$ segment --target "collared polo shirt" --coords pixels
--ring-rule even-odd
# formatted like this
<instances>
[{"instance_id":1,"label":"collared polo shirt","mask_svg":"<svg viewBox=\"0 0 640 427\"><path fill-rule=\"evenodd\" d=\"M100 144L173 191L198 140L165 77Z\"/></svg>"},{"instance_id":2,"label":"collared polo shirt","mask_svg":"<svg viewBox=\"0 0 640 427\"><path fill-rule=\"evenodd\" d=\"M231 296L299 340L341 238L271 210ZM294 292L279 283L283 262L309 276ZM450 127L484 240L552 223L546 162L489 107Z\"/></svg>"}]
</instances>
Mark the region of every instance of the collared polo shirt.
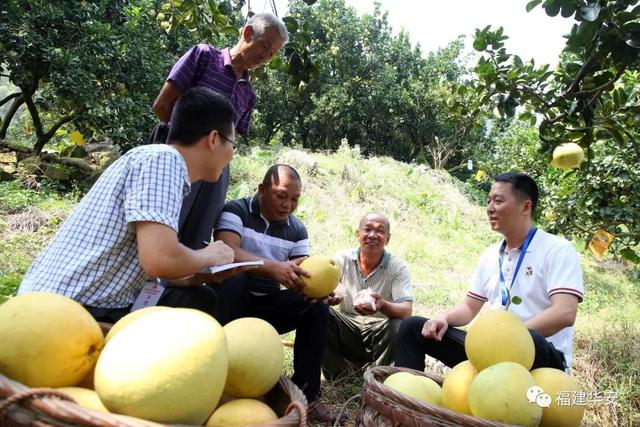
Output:
<instances>
[{"instance_id":1,"label":"collared polo shirt","mask_svg":"<svg viewBox=\"0 0 640 427\"><path fill-rule=\"evenodd\" d=\"M270 222L264 218L260 210L258 195L231 201L226 204L215 228L216 232L223 231L230 231L239 235L241 239L241 248L257 256L277 261L285 261L309 255L309 243L307 231L303 223L293 215L289 215L287 219L281 222ZM271 279L251 276L251 290L258 293L263 292L272 292L280 289L280 284Z\"/></svg>"},{"instance_id":2,"label":"collared polo shirt","mask_svg":"<svg viewBox=\"0 0 640 427\"><path fill-rule=\"evenodd\" d=\"M583 279L579 256L571 243L564 239L538 229L527 250L510 292L512 297L517 295L523 300L519 305L511 304L509 310L525 321L533 317L551 306L551 295L566 293L576 296L582 302L584 295ZM503 309L499 278L499 266L500 244L490 246L481 256L467 296L490 304L491 308ZM547 338L556 348L564 353L567 367L571 368L572 356L572 343L574 332L573 327L567 327ZM516 249L503 254L503 272L506 284L510 286L520 250Z\"/></svg>"},{"instance_id":3,"label":"collared polo shirt","mask_svg":"<svg viewBox=\"0 0 640 427\"><path fill-rule=\"evenodd\" d=\"M385 250L381 262L366 278L360 268L359 259L359 247L357 248L344 250L335 255L341 269L341 283L347 292L339 307L340 311L346 314L359 315L353 308L353 302L358 292L363 289L368 288L377 293L385 300L397 303L407 301L413 301L410 273L405 263ZM373 316L381 318L387 318L384 314L377 312Z\"/></svg>"},{"instance_id":4,"label":"collared polo shirt","mask_svg":"<svg viewBox=\"0 0 640 427\"><path fill-rule=\"evenodd\" d=\"M17 294L35 291L58 293L71 298L84 305L103 308L123 308L133 303L147 278L139 262L134 221L149 221L163 224L177 231L180 210L183 199L190 187L187 166L181 154L170 145L154 144L134 148L121 157L105 171L58 230L50 243L37 257L25 275Z\"/></svg>"},{"instance_id":5,"label":"collared polo shirt","mask_svg":"<svg viewBox=\"0 0 640 427\"><path fill-rule=\"evenodd\" d=\"M207 44L198 44L193 47L180 58L173 67L167 79L175 83L182 93L192 87L203 86L224 94L231 102L237 114L236 131L245 135L249 133L252 110L256 102L256 96L247 71L238 79L232 67L229 48L219 50Z\"/></svg>"}]
</instances>

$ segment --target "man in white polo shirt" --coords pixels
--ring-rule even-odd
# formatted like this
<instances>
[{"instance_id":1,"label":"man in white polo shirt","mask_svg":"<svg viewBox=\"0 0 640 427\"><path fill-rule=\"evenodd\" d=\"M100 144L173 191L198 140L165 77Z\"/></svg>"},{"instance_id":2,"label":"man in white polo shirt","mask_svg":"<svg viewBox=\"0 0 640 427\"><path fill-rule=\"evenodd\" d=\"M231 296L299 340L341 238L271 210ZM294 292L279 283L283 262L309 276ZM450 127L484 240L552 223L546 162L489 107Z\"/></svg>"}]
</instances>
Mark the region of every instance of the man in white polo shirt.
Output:
<instances>
[{"instance_id":1,"label":"man in white polo shirt","mask_svg":"<svg viewBox=\"0 0 640 427\"><path fill-rule=\"evenodd\" d=\"M421 370L425 367L425 353L451 367L467 359L464 348L465 332L448 326L464 326L471 322L486 302L493 308L504 309L509 295L521 298L520 304L511 304L508 310L521 317L533 338L536 351L533 368L548 367L564 370L570 369L572 360L573 325L575 321L578 303L582 301L584 293L583 280L579 257L573 246L565 239L549 234L533 226L532 219L538 199L538 188L532 178L522 173L506 173L496 177L488 198L487 214L491 228L504 236L504 241L488 248L481 256L471 285L465 299L461 304L430 319L412 317L404 321L400 329L395 365Z\"/></svg>"},{"instance_id":2,"label":"man in white polo shirt","mask_svg":"<svg viewBox=\"0 0 640 427\"><path fill-rule=\"evenodd\" d=\"M337 260L341 267L341 284L344 288L344 298L330 298L329 304L339 304L339 310L331 309L328 340L323 361L323 373L327 379L333 379L345 373L346 367L345 359L361 365L388 365L393 361L396 336L402 320L412 314L412 290L409 270L403 261L384 250L390 239L390 224L385 216L372 212L361 219L357 233L359 247L341 251L337 256Z\"/></svg>"}]
</instances>

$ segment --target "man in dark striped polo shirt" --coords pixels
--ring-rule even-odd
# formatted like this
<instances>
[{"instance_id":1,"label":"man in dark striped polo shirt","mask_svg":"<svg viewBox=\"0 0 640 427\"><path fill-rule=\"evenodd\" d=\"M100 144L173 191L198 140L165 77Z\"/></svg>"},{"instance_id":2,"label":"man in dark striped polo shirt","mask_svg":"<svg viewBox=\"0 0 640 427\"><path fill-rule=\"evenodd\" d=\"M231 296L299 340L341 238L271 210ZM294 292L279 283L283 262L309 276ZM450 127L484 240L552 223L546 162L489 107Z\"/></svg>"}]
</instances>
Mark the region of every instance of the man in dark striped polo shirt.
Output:
<instances>
[{"instance_id":1,"label":"man in dark striped polo shirt","mask_svg":"<svg viewBox=\"0 0 640 427\"><path fill-rule=\"evenodd\" d=\"M309 302L298 291L302 284L300 276L309 274L299 267L300 262L309 255L308 236L304 224L292 214L297 206L301 191L301 181L297 172L288 165L276 165L270 167L258 189L258 193L252 196L227 203L216 225L215 240L221 240L234 249L236 262L262 259L265 265L234 277L215 287L221 303L216 306L217 317L223 324L235 318L246 316L262 318L274 326L280 334L295 330L293 382L302 389L310 403L309 417L320 422L333 422L337 417L318 401L321 372L320 368L328 331L329 309L325 302Z\"/></svg>"}]
</instances>

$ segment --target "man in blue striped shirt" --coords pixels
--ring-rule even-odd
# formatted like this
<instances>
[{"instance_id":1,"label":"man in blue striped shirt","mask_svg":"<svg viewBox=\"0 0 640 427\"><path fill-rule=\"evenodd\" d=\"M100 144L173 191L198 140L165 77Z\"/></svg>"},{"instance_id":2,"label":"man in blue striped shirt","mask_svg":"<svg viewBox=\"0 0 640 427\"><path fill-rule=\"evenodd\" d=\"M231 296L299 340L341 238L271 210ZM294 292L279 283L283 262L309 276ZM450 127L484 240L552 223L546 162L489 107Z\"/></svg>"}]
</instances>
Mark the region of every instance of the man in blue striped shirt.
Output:
<instances>
[{"instance_id":1,"label":"man in blue striped shirt","mask_svg":"<svg viewBox=\"0 0 640 427\"><path fill-rule=\"evenodd\" d=\"M309 241L305 225L292 214L297 207L301 192L301 179L296 170L287 165L275 165L269 168L255 195L227 203L216 225L216 240L225 242L235 250L235 262L263 259L264 265L248 273L238 275L217 286L221 301L217 317L223 324L235 318L246 316L262 318L272 324L280 334L295 330L293 382L301 388L310 403L309 418L321 422L335 422L336 416L317 400L320 389L321 365L328 330L329 306L323 302L310 302L299 293L302 283L299 277L310 275L298 265L309 255Z\"/></svg>"},{"instance_id":2,"label":"man in blue striped shirt","mask_svg":"<svg viewBox=\"0 0 640 427\"><path fill-rule=\"evenodd\" d=\"M191 182L198 180L216 181L233 156L234 111L227 98L207 88L195 88L188 91L179 99L173 112L168 144L140 146L129 151L106 170L56 233L51 242L38 256L26 274L18 290L19 294L36 291L58 293L74 299L85 306L98 321L114 322L127 313L147 278L184 279L172 283L179 287L187 306L202 304L212 307L216 296L207 286L195 286L198 281L192 276L208 266L232 262L234 251L222 241L194 251L180 243L177 236L178 221L182 200L189 191Z\"/></svg>"}]
</instances>

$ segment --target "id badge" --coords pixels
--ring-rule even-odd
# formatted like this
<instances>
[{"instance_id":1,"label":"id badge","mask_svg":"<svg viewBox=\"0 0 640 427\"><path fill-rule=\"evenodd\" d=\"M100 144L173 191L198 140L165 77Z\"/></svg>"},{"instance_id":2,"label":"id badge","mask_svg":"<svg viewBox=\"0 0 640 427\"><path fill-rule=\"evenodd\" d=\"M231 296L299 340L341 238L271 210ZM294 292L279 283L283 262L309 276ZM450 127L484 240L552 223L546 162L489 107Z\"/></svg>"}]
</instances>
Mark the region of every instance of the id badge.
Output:
<instances>
[{"instance_id":1,"label":"id badge","mask_svg":"<svg viewBox=\"0 0 640 427\"><path fill-rule=\"evenodd\" d=\"M135 301L131 309L131 312L141 309L146 307L155 306L159 300L165 288L160 284L158 280L152 279L148 279L145 283L143 287Z\"/></svg>"}]
</instances>

